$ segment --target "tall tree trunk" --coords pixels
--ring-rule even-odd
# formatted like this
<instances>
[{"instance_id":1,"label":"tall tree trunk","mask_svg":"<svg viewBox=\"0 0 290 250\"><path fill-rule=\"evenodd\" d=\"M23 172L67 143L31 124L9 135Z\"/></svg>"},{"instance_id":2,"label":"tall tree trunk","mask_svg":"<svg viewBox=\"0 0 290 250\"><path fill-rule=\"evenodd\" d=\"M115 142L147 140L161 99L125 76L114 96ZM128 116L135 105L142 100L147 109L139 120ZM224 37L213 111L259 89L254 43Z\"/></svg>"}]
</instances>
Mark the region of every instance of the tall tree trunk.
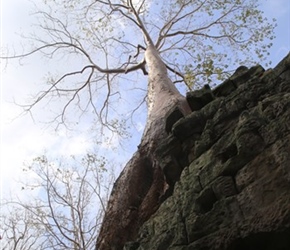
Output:
<instances>
[{"instance_id":1,"label":"tall tree trunk","mask_svg":"<svg viewBox=\"0 0 290 250\"><path fill-rule=\"evenodd\" d=\"M185 98L179 92L168 76L166 67L153 44L149 44L145 53L145 57L149 73L148 78L148 113L146 126L139 146L137 151L129 161L115 183L107 207L105 215L97 242L97 250L105 250L122 249L125 242L129 241L134 239L141 225L157 210L161 203L161 198L165 193L168 186L165 180L165 176L154 157L154 153L161 140L167 137L165 126L165 116L173 107L177 106L181 111L185 115L189 113L190 109Z\"/></svg>"}]
</instances>

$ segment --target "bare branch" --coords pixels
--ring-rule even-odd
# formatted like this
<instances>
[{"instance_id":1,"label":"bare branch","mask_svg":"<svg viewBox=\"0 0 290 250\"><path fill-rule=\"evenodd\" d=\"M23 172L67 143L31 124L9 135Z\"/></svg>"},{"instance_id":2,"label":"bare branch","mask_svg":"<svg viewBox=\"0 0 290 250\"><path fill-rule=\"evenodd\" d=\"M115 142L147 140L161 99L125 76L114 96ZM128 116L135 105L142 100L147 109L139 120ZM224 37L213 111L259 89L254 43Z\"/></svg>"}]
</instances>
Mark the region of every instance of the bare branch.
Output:
<instances>
[{"instance_id":1,"label":"bare branch","mask_svg":"<svg viewBox=\"0 0 290 250\"><path fill-rule=\"evenodd\" d=\"M240 8L236 8L236 10L233 5L229 10L219 17L214 21L210 23L209 24L197 29L189 30L185 30L187 31L181 30L176 32L170 33L165 34L164 36L166 37L170 37L180 35L198 35L202 34L199 32L204 30L206 31L213 26L218 25L223 23L220 21L231 13L239 9ZM186 16L182 17L181 18L180 20L184 18ZM197 11L199 9L198 7ZM205 3L204 1L203 4ZM179 21L178 19L177 22Z\"/></svg>"},{"instance_id":2,"label":"bare branch","mask_svg":"<svg viewBox=\"0 0 290 250\"><path fill-rule=\"evenodd\" d=\"M76 161L72 162L73 167L65 166L59 162L59 166L55 166L48 161L45 157L40 157L35 160L32 165L28 165L27 169L38 176L37 185L30 186L31 180L27 180L27 184L23 183L25 189L36 188L47 195L42 197L32 196L28 201L12 198L8 201L2 203L4 210L7 208L10 213L0 215L5 224L0 224L1 233L4 232L3 237L5 236L4 243L8 241L9 249L20 249L27 250L38 249L42 250L49 249L93 249L100 224L106 203L105 198L101 197L101 193L106 194L113 182L107 177L108 183L100 183L103 177L103 173L99 173L99 168L98 164L102 165L106 163L92 154L88 154L78 163L83 165L80 167L75 165ZM93 214L91 211L91 204L100 204L100 207L96 206ZM95 184L92 180L97 181L101 185L97 191ZM104 187L104 184L109 186Z\"/></svg>"},{"instance_id":3,"label":"bare branch","mask_svg":"<svg viewBox=\"0 0 290 250\"><path fill-rule=\"evenodd\" d=\"M115 132L119 129L109 124L120 112L110 113L118 108L116 96L122 97L128 84L124 79L129 79L130 83L140 79L138 74L127 74L136 72L151 76L140 49L147 50L149 44L156 48L156 53L161 55L163 60L171 74L172 80L187 84L183 76L187 74L187 65L191 63L195 82L201 85L206 81L221 80L225 75L233 60L240 64L245 64L254 61L253 54L257 54L258 58L266 55L270 43L262 41L267 37L271 39L274 26L263 17L257 6L257 1L252 0L242 1L227 1L191 0L167 1L123 0L119 1L105 0L97 0L89 2L65 0L61 2L49 1L44 8L35 12L36 17L39 17L36 33L27 38L33 41L33 49L24 53L5 56L1 55L1 59L10 59L27 57L40 52L49 59L66 59L72 62L76 61L77 67L72 70L65 69L55 81L49 81L51 85L36 95L33 104L21 105L24 109L24 113L29 112L39 103L44 100L48 101L55 100L65 97L66 105L62 105L63 109L58 112L53 121L61 124L68 123L69 107L76 106L81 113L80 118L92 112L96 114L101 126ZM245 56L242 60L237 55L241 50ZM123 115L127 112L124 108ZM118 80L120 84L115 85ZM215 63L209 65L211 61Z\"/></svg>"}]
</instances>

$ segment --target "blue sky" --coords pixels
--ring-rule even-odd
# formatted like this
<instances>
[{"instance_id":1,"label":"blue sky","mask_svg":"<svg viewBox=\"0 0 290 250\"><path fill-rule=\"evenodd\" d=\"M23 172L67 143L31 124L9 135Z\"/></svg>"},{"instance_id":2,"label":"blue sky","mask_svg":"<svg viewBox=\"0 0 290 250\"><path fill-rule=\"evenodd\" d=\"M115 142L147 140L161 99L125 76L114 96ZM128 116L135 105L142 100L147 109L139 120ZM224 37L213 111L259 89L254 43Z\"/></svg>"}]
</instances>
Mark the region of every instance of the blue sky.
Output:
<instances>
[{"instance_id":1,"label":"blue sky","mask_svg":"<svg viewBox=\"0 0 290 250\"><path fill-rule=\"evenodd\" d=\"M81 155L95 147L94 143L86 132L91 127L84 123L80 128L73 132L69 132L64 129L59 130L57 133L47 124L38 122L38 119L53 115L43 106L38 107L35 111L38 117L35 122L29 115L16 118L21 110L12 102L26 100L29 95L39 89L38 80L43 78L46 74L48 69L54 65L44 63L38 56L34 56L20 62L26 66L20 66L16 61L9 63L6 68L2 63L1 68L1 151L0 155L1 163L1 173L2 195L6 195L10 189L20 188L15 180L22 174L22 168L23 162L28 160L45 152L50 152L51 156L66 155ZM26 0L1 0L1 46L6 46L8 43L11 49L16 45L19 49L19 33L25 34L29 32L34 21L34 17L30 15L31 5L30 1ZM290 0L264 0L262 7L268 17L277 19L276 38L273 46L270 50L270 58L274 67L290 50ZM136 149L143 126L142 122L136 124L135 130L136 134L133 139L126 142L125 146L118 150L112 150L110 146L118 146L118 143L114 140L109 143L104 143L100 146L115 158L125 163Z\"/></svg>"},{"instance_id":2,"label":"blue sky","mask_svg":"<svg viewBox=\"0 0 290 250\"><path fill-rule=\"evenodd\" d=\"M270 53L270 58L273 62L272 66L274 66L284 57L289 53L290 49L290 1L286 0L266 0L262 5L262 9L264 10L267 17L276 18L277 20L277 27L275 31L276 38L273 43L273 45L269 51Z\"/></svg>"}]
</instances>

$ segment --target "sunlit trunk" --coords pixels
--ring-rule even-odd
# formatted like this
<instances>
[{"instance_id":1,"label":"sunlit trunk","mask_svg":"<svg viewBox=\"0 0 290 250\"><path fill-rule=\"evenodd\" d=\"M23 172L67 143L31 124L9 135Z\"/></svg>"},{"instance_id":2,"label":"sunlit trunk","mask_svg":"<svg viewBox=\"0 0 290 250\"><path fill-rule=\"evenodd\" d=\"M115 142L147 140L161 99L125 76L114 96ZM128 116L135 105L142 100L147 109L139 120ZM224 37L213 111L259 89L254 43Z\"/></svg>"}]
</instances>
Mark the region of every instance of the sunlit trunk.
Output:
<instances>
[{"instance_id":1,"label":"sunlit trunk","mask_svg":"<svg viewBox=\"0 0 290 250\"><path fill-rule=\"evenodd\" d=\"M148 97L147 101L148 107L148 113L146 126L139 146L137 151L128 163L115 183L106 211L101 230L98 239L97 246L97 250L122 249L125 242L132 240L136 237L139 228L160 206L162 198L168 186L166 182L163 172L154 156L154 152L159 144L167 135L165 128L165 116L172 108L177 106L184 115L191 111L185 99L179 92L168 76L166 67L153 45L149 45L146 50L145 57L149 73L148 78Z\"/></svg>"},{"instance_id":2,"label":"sunlit trunk","mask_svg":"<svg viewBox=\"0 0 290 250\"><path fill-rule=\"evenodd\" d=\"M148 79L148 118L147 123L156 118L161 113L167 112L170 106L174 105L179 104L183 112L189 112L188 107L185 103L185 98L183 97L169 78L167 73L167 69L159 54L156 50L153 45L149 45L145 53L145 57L149 72Z\"/></svg>"},{"instance_id":3,"label":"sunlit trunk","mask_svg":"<svg viewBox=\"0 0 290 250\"><path fill-rule=\"evenodd\" d=\"M182 96L168 76L166 67L164 63L153 45L149 45L145 53L145 57L148 68L149 73L148 78L148 85L147 100L148 112L146 126L143 137L146 136L148 130L149 130L153 123L156 125L161 126L162 131L160 131L163 137L165 133L164 122L165 116L172 107L178 106L184 115L191 111L184 96ZM151 132L154 138L159 135L153 132L157 129L156 126Z\"/></svg>"}]
</instances>

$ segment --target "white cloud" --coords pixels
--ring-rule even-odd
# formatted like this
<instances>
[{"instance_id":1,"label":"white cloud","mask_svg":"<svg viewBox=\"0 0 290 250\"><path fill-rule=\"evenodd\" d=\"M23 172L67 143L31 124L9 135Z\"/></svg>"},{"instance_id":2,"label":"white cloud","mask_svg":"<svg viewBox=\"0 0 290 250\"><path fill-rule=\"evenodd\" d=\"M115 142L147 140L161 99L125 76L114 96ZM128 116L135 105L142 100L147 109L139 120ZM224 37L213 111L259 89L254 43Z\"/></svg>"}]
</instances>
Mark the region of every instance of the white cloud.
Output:
<instances>
[{"instance_id":1,"label":"white cloud","mask_svg":"<svg viewBox=\"0 0 290 250\"><path fill-rule=\"evenodd\" d=\"M83 155L87 153L92 147L92 145L87 139L85 136L76 136L78 137L74 137L69 140L63 138L63 142L59 152L60 154L65 156L76 155Z\"/></svg>"}]
</instances>

